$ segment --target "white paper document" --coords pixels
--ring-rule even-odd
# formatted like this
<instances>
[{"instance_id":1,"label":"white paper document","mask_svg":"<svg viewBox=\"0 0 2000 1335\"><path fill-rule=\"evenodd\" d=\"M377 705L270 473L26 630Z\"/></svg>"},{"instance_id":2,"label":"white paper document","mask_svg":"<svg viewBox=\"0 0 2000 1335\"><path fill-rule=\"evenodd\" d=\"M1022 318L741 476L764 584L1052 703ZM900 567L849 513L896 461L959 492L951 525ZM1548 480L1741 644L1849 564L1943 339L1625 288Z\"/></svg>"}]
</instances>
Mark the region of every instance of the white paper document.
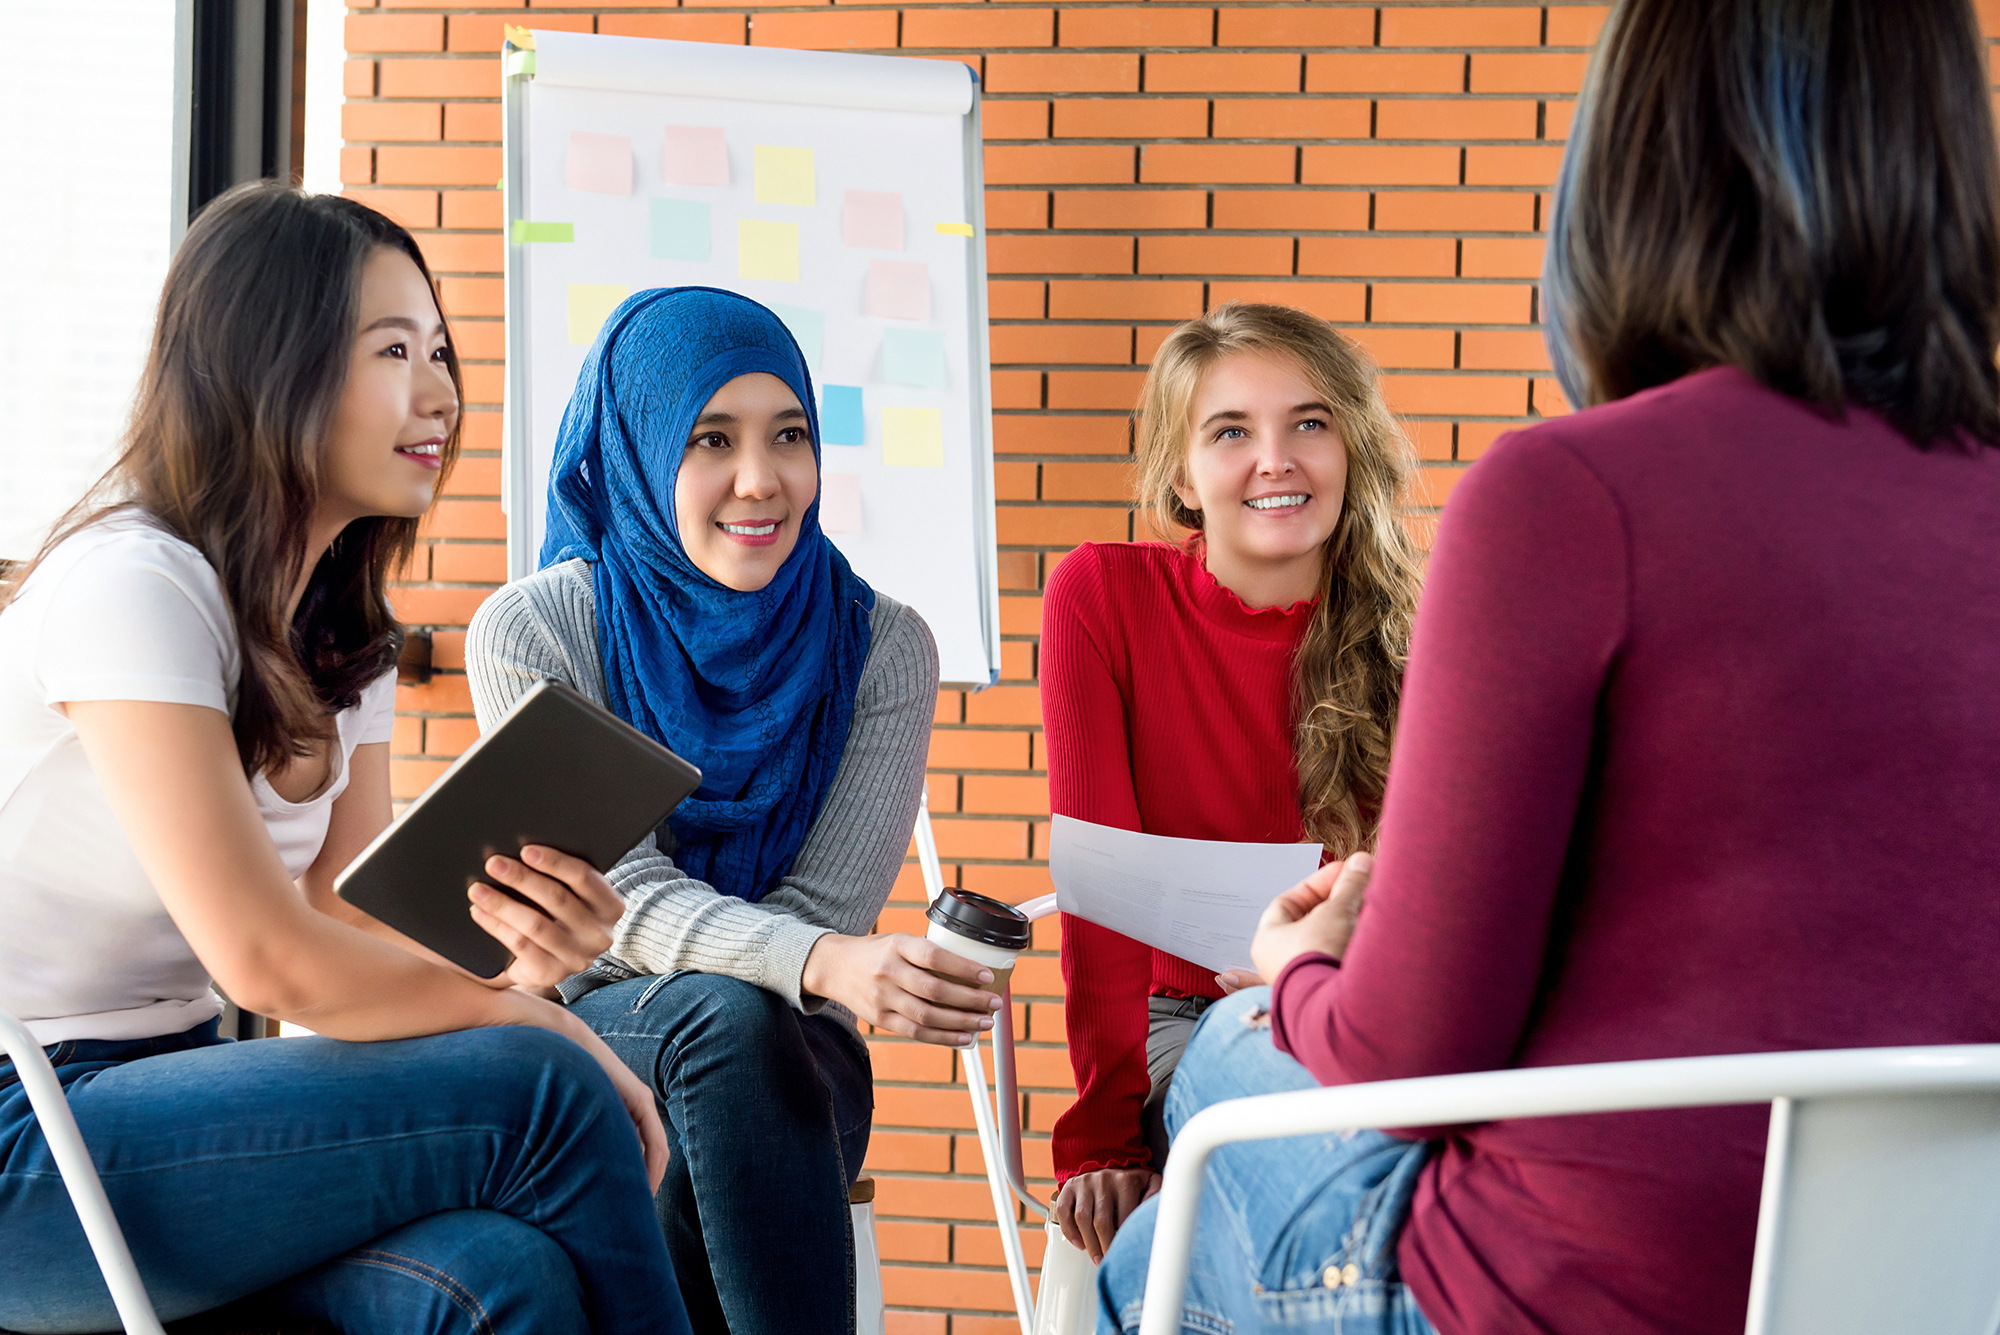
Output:
<instances>
[{"instance_id":1,"label":"white paper document","mask_svg":"<svg viewBox=\"0 0 2000 1335\"><path fill-rule=\"evenodd\" d=\"M1321 845L1210 841L1148 835L1057 815L1053 817L1049 865L1060 909L1215 971L1254 968L1249 948L1259 917L1272 900L1320 866Z\"/></svg>"}]
</instances>

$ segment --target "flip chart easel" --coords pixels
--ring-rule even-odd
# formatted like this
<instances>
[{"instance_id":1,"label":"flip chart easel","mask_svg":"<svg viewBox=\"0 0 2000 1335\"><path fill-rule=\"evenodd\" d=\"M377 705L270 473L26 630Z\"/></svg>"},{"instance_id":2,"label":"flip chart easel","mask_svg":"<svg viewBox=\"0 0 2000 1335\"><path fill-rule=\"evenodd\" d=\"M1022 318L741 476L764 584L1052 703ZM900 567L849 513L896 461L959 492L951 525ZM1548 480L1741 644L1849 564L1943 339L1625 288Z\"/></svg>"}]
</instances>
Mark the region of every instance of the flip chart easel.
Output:
<instances>
[{"instance_id":1,"label":"flip chart easel","mask_svg":"<svg viewBox=\"0 0 2000 1335\"><path fill-rule=\"evenodd\" d=\"M864 580L920 612L936 637L944 682L975 690L997 681L1000 656L979 108L976 79L963 63L514 29L504 55L507 376L502 467L511 578L535 569L556 429L602 318L629 293L649 288L696 284L738 291L774 309L798 337L818 392L822 434L821 524Z\"/></svg>"}]
</instances>

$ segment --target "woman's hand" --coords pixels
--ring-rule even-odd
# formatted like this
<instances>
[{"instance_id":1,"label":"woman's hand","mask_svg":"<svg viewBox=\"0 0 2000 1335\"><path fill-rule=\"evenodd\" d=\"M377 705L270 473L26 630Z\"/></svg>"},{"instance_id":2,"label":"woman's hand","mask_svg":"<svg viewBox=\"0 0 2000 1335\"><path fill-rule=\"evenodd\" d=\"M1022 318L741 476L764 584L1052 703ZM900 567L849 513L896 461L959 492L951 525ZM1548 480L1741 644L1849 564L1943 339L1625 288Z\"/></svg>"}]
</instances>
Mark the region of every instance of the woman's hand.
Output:
<instances>
[{"instance_id":1,"label":"woman's hand","mask_svg":"<svg viewBox=\"0 0 2000 1335\"><path fill-rule=\"evenodd\" d=\"M664 1176L670 1155L668 1142L660 1116L655 1095L600 1039L586 1048L610 1077L639 1135L643 1151L651 1189L657 1193Z\"/></svg>"},{"instance_id":2,"label":"woman's hand","mask_svg":"<svg viewBox=\"0 0 2000 1335\"><path fill-rule=\"evenodd\" d=\"M932 1044L967 1046L977 1032L991 1028L1001 999L973 985L992 982L992 972L923 938L900 932L858 937L830 933L817 939L806 960L800 988L813 995L840 1002L873 1026Z\"/></svg>"},{"instance_id":3,"label":"woman's hand","mask_svg":"<svg viewBox=\"0 0 2000 1335\"><path fill-rule=\"evenodd\" d=\"M1357 852L1343 862L1326 864L1296 886L1277 897L1264 912L1251 945L1252 958L1264 978L1275 979L1291 960L1304 953L1323 953L1338 958L1345 953L1363 905L1365 891L1372 873L1373 857L1365 852Z\"/></svg>"},{"instance_id":4,"label":"woman's hand","mask_svg":"<svg viewBox=\"0 0 2000 1335\"><path fill-rule=\"evenodd\" d=\"M1087 1252L1093 1263L1100 1263L1118 1228L1140 1204L1160 1190L1162 1176L1148 1168L1096 1170L1068 1178L1053 1203L1053 1215L1067 1241Z\"/></svg>"},{"instance_id":5,"label":"woman's hand","mask_svg":"<svg viewBox=\"0 0 2000 1335\"><path fill-rule=\"evenodd\" d=\"M1263 976L1252 970L1240 969L1230 969L1216 975L1216 981L1226 996L1246 988L1266 985L1267 980Z\"/></svg>"},{"instance_id":6,"label":"woman's hand","mask_svg":"<svg viewBox=\"0 0 2000 1335\"><path fill-rule=\"evenodd\" d=\"M611 944L610 932L623 914L623 902L602 875L586 861L543 846L527 845L520 860L499 856L489 857L485 869L493 880L519 894L542 911L480 882L468 889L474 921L516 956L507 970L488 983L495 986L519 986L542 995L570 976L591 966Z\"/></svg>"}]
</instances>

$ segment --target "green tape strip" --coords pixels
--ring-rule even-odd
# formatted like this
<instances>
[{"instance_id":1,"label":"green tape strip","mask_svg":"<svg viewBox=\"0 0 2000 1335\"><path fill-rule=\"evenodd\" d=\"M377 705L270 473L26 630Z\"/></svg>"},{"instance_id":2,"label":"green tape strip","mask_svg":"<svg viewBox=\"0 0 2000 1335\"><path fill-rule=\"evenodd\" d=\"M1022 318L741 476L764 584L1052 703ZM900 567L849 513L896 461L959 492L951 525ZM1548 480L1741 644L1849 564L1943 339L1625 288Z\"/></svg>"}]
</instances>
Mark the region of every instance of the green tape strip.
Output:
<instances>
[{"instance_id":1,"label":"green tape strip","mask_svg":"<svg viewBox=\"0 0 2000 1335\"><path fill-rule=\"evenodd\" d=\"M533 76L536 71L536 52L532 50L513 49L508 51L504 60L504 76Z\"/></svg>"},{"instance_id":2,"label":"green tape strip","mask_svg":"<svg viewBox=\"0 0 2000 1335\"><path fill-rule=\"evenodd\" d=\"M573 223L537 222L518 219L511 224L511 241L518 243L533 243L550 242L569 243L574 241Z\"/></svg>"}]
</instances>

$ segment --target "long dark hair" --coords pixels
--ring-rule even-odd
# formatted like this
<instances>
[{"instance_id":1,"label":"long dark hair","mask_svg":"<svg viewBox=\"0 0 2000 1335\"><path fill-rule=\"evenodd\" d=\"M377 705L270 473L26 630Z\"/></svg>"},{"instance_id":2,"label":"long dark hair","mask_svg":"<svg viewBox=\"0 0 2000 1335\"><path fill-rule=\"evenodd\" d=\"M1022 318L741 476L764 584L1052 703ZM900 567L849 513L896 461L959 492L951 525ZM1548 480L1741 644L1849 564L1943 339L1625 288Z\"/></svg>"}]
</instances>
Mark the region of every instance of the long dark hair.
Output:
<instances>
[{"instance_id":1,"label":"long dark hair","mask_svg":"<svg viewBox=\"0 0 2000 1335\"><path fill-rule=\"evenodd\" d=\"M419 520L377 516L352 522L317 563L291 620L284 613L307 556L307 535L323 485L323 453L353 355L363 265L380 246L401 250L430 278L421 253L407 230L361 203L257 182L219 196L192 222L167 274L151 347L120 458L55 529L38 556L0 591L1 608L56 543L105 516L134 508L200 551L220 576L239 645L242 666L232 727L246 775L277 767L331 735L333 714L358 702L364 688L396 663L403 637L385 596L388 579L413 553ZM443 454L447 471L459 447L455 424ZM457 354L447 347L450 376L460 386Z\"/></svg>"},{"instance_id":2,"label":"long dark hair","mask_svg":"<svg viewBox=\"0 0 2000 1335\"><path fill-rule=\"evenodd\" d=\"M1771 388L1838 413L1849 401L1875 410L1915 442L2000 441L2000 225L2000 195L1986 46L1966 0L1619 0L1601 36L1557 186L1544 278L1545 325L1559 380L1576 406L1607 402L1709 365L1734 364Z\"/></svg>"}]
</instances>

